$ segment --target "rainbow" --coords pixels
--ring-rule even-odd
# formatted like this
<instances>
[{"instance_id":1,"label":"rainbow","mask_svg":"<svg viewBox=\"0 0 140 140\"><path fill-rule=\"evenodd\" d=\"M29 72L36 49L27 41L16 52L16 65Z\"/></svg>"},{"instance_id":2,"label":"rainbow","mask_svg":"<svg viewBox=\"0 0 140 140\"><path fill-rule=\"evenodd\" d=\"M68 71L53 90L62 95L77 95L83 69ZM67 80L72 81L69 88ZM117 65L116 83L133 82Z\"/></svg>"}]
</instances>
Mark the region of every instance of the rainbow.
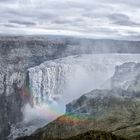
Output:
<instances>
[{"instance_id":1,"label":"rainbow","mask_svg":"<svg viewBox=\"0 0 140 140\"><path fill-rule=\"evenodd\" d=\"M56 118L58 122L70 125L75 125L84 124L89 122L93 120L93 117L91 118L84 115L67 114L62 114L62 112L61 112L57 109L53 107L46 104L43 105L43 107L40 105L34 105L33 102L32 93L28 87L26 86L20 90L23 92L21 92L22 96L23 99L27 101L25 102L29 102L31 106L31 107L35 108L34 107L38 110L39 110L40 115L45 116L47 119L47 116L49 120L50 119L54 118L54 121Z\"/></svg>"}]
</instances>

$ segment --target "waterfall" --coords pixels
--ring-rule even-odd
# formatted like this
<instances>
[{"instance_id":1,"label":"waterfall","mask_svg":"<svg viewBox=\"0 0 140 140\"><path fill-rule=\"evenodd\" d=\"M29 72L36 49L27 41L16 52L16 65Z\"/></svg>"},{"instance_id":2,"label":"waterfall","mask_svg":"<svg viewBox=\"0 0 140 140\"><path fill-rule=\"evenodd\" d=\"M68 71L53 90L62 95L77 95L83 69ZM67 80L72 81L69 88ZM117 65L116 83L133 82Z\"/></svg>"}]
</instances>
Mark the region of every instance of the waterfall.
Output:
<instances>
[{"instance_id":1,"label":"waterfall","mask_svg":"<svg viewBox=\"0 0 140 140\"><path fill-rule=\"evenodd\" d=\"M71 56L63 58L45 62L39 65L28 69L27 85L29 90L28 94L30 95L33 105L31 107L28 103L23 109L23 113L24 117L21 129L16 130L13 131L14 135L20 136L19 135L24 133L31 134L35 130L54 120L55 119L65 113L65 105L74 100L78 98L82 95L94 89L99 89L110 88L110 80L114 73L116 65L120 65L126 62L140 62L140 55L136 54L132 55L133 54L95 54L93 55L89 55Z\"/></svg>"},{"instance_id":2,"label":"waterfall","mask_svg":"<svg viewBox=\"0 0 140 140\"><path fill-rule=\"evenodd\" d=\"M31 68L28 70L29 74L29 87L31 91L32 100L34 105L38 105L44 103L48 104L62 102L65 104L87 92L92 91L90 90L96 89L107 88L104 86L111 77L113 75L115 68L116 65L119 65L125 62L133 61L135 62L139 61L139 55L110 54L98 55L100 54L96 55L89 55L71 56L64 58L54 60L45 62L38 66Z\"/></svg>"},{"instance_id":3,"label":"waterfall","mask_svg":"<svg viewBox=\"0 0 140 140\"><path fill-rule=\"evenodd\" d=\"M33 68L29 69L29 78L30 87L33 98L34 104L39 104L43 102L48 102L57 101L63 93L66 85L67 77L70 73L74 73L75 68L68 64L64 64L52 62L48 62L50 63L45 63L40 66Z\"/></svg>"}]
</instances>

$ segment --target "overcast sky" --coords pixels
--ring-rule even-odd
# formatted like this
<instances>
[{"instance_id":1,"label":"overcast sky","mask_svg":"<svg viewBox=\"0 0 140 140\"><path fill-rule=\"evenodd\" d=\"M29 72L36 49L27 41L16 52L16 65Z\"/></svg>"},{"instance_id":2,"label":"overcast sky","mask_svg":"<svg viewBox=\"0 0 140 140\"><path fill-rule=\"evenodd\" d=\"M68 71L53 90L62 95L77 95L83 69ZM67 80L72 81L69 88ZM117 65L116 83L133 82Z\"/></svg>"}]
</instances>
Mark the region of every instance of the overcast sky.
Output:
<instances>
[{"instance_id":1,"label":"overcast sky","mask_svg":"<svg viewBox=\"0 0 140 140\"><path fill-rule=\"evenodd\" d=\"M124 37L131 36L136 37L140 35L140 0L0 0L0 33L9 34L56 34L77 35L81 35L97 37Z\"/></svg>"}]
</instances>

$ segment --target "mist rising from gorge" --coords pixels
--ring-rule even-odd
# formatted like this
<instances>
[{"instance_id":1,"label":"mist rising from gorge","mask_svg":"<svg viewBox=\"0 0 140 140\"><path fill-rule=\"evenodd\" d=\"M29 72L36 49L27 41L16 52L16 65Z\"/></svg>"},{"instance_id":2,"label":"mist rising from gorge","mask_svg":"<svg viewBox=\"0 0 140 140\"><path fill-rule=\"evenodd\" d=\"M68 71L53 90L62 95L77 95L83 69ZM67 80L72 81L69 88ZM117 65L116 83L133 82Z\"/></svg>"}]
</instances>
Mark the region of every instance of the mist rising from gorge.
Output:
<instances>
[{"instance_id":1,"label":"mist rising from gorge","mask_svg":"<svg viewBox=\"0 0 140 140\"><path fill-rule=\"evenodd\" d=\"M100 54L96 55L94 54L92 55L87 55L71 56L64 58L48 61L45 62L38 66L29 69L29 87L32 92L32 99L34 103L33 107L26 105L24 109L23 108L24 120L26 122L31 122L34 120L42 120L40 124L46 122L47 123L55 119L59 116L65 113L65 105L74 100L78 98L85 93L89 92L95 89L109 89L111 85L110 80L114 73L116 65L120 65L126 62L140 62L140 55L136 54L133 55L129 54Z\"/></svg>"}]
</instances>

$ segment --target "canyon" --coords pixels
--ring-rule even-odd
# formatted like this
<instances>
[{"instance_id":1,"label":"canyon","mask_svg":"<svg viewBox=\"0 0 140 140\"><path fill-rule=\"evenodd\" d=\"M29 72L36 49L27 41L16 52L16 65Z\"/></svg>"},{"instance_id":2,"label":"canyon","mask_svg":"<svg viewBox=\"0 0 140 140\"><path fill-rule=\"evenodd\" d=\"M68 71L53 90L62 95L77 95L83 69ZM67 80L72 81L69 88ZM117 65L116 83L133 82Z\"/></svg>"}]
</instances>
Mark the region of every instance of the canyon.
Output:
<instances>
[{"instance_id":1,"label":"canyon","mask_svg":"<svg viewBox=\"0 0 140 140\"><path fill-rule=\"evenodd\" d=\"M138 41L108 40L88 39L58 36L1 36L0 39L0 139L3 140L7 139L8 135L10 140L20 136L19 132L16 133L17 128L22 132L26 130L26 127L31 127L30 133L46 122L47 123L60 116L64 113L65 109L64 105L70 102L74 99L79 98L83 94L97 88L101 88L110 87L110 81L109 79L113 74L115 70L115 66L127 62L139 62L140 60L139 54L140 50L140 42ZM53 113L49 120L44 114L44 112L49 110L50 106L54 110L60 109L60 111ZM38 114L32 114L38 116L34 118L29 118L28 111L32 111L31 113L37 112L39 110ZM37 118L41 116L42 118L43 122L38 122ZM45 111L43 109L43 115L40 115L40 110L42 110L42 105ZM133 80L133 88L137 85ZM78 74L83 74L80 78ZM119 85L115 83L114 86ZM18 136L13 136L18 134ZM25 136L26 132L24 132Z\"/></svg>"}]
</instances>

